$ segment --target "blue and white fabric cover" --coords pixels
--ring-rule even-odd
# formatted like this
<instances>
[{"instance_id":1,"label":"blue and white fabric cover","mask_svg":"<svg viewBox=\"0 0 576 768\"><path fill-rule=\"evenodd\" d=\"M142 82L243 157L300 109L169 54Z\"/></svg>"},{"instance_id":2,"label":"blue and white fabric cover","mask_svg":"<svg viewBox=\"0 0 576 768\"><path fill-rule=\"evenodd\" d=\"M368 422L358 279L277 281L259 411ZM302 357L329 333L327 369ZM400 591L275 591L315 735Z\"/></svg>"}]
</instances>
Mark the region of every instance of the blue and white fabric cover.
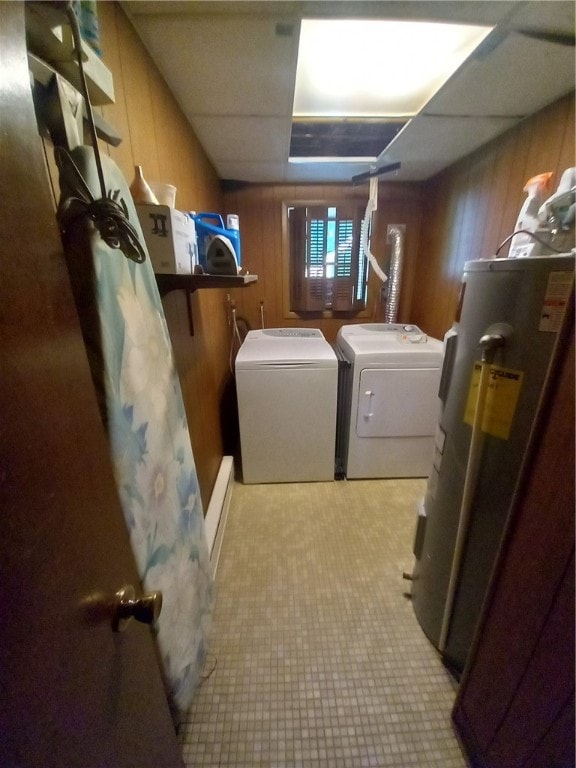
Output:
<instances>
[{"instance_id":1,"label":"blue and white fabric cover","mask_svg":"<svg viewBox=\"0 0 576 768\"><path fill-rule=\"evenodd\" d=\"M85 207L77 201L83 197L70 163L59 160L61 192L59 211L67 259L94 380L109 439L117 486L143 589L163 592L163 606L155 630L171 707L178 714L188 709L200 678L212 608L212 577L206 540L202 504L181 391L160 296L132 198L123 175L111 159L103 155L102 162L107 195L122 205L147 258L140 264L105 243L88 214L75 215ZM79 146L69 154L95 199L101 197L93 149Z\"/></svg>"}]
</instances>

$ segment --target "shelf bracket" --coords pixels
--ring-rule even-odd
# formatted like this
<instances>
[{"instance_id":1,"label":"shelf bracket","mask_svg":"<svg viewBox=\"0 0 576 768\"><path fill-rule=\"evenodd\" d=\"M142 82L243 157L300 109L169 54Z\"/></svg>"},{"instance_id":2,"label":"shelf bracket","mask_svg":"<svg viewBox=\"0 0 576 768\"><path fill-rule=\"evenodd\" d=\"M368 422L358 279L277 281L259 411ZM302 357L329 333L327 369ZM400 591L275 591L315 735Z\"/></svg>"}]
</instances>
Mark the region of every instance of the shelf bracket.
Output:
<instances>
[{"instance_id":1,"label":"shelf bracket","mask_svg":"<svg viewBox=\"0 0 576 768\"><path fill-rule=\"evenodd\" d=\"M190 336L194 337L194 324L193 319L192 300L192 296L193 290L185 290L188 320L189 326Z\"/></svg>"},{"instance_id":2,"label":"shelf bracket","mask_svg":"<svg viewBox=\"0 0 576 768\"><path fill-rule=\"evenodd\" d=\"M210 288L215 289L245 287L255 283L258 279L256 275L216 275L202 274L180 275L156 273L156 279L159 292L161 298L171 291L178 290L184 290L186 295L186 301L189 321L190 335L194 336L192 301L191 296L196 290Z\"/></svg>"}]
</instances>

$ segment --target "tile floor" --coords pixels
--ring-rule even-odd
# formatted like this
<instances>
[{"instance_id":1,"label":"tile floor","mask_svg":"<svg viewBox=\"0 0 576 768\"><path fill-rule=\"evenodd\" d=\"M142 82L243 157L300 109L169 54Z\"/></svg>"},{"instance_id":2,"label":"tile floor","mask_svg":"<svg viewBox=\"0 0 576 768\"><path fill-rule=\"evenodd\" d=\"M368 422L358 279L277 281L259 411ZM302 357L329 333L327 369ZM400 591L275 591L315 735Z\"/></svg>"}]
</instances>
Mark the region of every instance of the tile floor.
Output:
<instances>
[{"instance_id":1,"label":"tile floor","mask_svg":"<svg viewBox=\"0 0 576 768\"><path fill-rule=\"evenodd\" d=\"M416 622L401 573L412 568L411 548L418 500L425 488L423 480L369 480L298 484L235 485L216 580L216 600L210 646L202 684L180 733L186 766L233 766L237 768L361 768L372 766L391 768L464 768L467 764L452 727L450 717L456 686Z\"/></svg>"}]
</instances>

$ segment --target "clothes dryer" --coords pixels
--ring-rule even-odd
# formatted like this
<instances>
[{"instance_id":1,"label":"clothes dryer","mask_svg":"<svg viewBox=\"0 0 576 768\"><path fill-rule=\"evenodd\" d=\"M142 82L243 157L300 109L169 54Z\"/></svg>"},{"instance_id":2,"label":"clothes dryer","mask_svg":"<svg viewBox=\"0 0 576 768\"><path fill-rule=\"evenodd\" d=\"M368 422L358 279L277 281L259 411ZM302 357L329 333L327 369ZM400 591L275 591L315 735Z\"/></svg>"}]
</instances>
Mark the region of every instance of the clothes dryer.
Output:
<instances>
[{"instance_id":1,"label":"clothes dryer","mask_svg":"<svg viewBox=\"0 0 576 768\"><path fill-rule=\"evenodd\" d=\"M280 328L249 331L239 351L235 363L243 479L245 483L325 481L334 479L338 373L338 363L336 354L319 329L299 328Z\"/></svg>"},{"instance_id":2,"label":"clothes dryer","mask_svg":"<svg viewBox=\"0 0 576 768\"><path fill-rule=\"evenodd\" d=\"M350 404L345 472L349 479L362 478L427 477L432 469L434 439L440 406L438 394L444 346L441 341L430 338L415 325L374 323L342 326L337 335L337 345L352 365Z\"/></svg>"}]
</instances>

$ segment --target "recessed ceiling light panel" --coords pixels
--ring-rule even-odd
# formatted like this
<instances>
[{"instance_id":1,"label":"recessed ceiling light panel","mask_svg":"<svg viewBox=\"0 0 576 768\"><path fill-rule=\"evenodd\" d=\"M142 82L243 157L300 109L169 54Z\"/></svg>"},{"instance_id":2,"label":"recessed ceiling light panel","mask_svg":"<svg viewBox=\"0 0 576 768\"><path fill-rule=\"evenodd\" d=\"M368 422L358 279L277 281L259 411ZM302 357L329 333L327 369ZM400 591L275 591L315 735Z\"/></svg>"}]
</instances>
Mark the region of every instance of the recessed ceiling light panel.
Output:
<instances>
[{"instance_id":1,"label":"recessed ceiling light panel","mask_svg":"<svg viewBox=\"0 0 576 768\"><path fill-rule=\"evenodd\" d=\"M301 26L293 115L300 117L402 117L416 115L430 99L491 31L492 27L420 22L372 20L340 20L303 20Z\"/></svg>"}]
</instances>

